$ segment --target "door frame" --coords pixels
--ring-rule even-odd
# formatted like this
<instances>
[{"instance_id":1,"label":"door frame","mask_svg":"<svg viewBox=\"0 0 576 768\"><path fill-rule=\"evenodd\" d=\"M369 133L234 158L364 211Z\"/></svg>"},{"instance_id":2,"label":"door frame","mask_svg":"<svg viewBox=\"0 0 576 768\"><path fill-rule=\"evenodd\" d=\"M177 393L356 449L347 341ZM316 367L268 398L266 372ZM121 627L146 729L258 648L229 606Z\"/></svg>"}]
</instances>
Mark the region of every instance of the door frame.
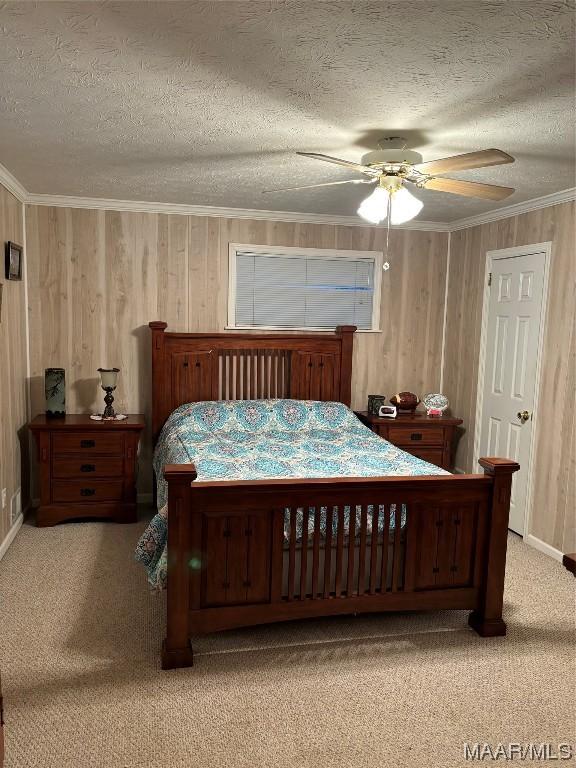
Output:
<instances>
[{"instance_id":1,"label":"door frame","mask_svg":"<svg viewBox=\"0 0 576 768\"><path fill-rule=\"evenodd\" d=\"M485 376L488 315L490 294L489 277L494 262L502 259L538 253L544 253L544 263L542 305L542 319L539 332L535 377L535 388L533 410L533 431L527 470L526 506L525 510L523 539L525 540L530 534L532 518L532 504L534 484L533 466L540 421L539 416L539 404L542 381L542 368L543 348L548 318L548 298L549 277L551 266L552 241L531 244L487 251L485 255L485 265L480 342L474 439L474 456L476 462L479 457Z\"/></svg>"}]
</instances>

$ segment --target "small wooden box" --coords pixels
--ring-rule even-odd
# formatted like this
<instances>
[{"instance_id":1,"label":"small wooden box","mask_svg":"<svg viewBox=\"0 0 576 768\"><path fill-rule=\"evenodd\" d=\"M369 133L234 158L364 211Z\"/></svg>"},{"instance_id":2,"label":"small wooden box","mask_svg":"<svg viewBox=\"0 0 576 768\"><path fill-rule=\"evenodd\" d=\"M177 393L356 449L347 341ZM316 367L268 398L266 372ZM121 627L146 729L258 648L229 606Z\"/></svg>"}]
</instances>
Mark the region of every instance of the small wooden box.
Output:
<instances>
[{"instance_id":1,"label":"small wooden box","mask_svg":"<svg viewBox=\"0 0 576 768\"><path fill-rule=\"evenodd\" d=\"M370 415L366 412L355 412L359 419L374 432L403 450L448 471L452 469L452 449L453 437L455 428L463 423L462 419L446 417L428 416L422 413L401 414L393 418L383 418Z\"/></svg>"},{"instance_id":2,"label":"small wooden box","mask_svg":"<svg viewBox=\"0 0 576 768\"><path fill-rule=\"evenodd\" d=\"M121 421L94 421L87 415L67 415L62 418L47 418L43 415L35 418L28 426L36 438L38 449L41 503L37 515L37 526L49 526L65 520L85 517L109 519L119 522L133 522L137 520L135 487L138 443L145 424L143 415L131 415Z\"/></svg>"}]
</instances>

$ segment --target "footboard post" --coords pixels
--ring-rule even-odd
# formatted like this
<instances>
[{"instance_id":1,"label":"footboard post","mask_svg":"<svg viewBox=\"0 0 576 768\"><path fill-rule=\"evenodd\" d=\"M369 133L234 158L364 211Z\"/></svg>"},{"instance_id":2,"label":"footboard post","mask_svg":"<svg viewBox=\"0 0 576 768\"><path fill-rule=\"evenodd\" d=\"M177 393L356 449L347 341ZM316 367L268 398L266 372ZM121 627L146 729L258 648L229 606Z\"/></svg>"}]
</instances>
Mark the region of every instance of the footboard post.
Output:
<instances>
[{"instance_id":1,"label":"footboard post","mask_svg":"<svg viewBox=\"0 0 576 768\"><path fill-rule=\"evenodd\" d=\"M164 469L164 477L168 484L168 556L167 579L167 633L162 650L162 669L168 669L193 666L193 654L189 639L190 577L192 536L191 483L198 477L193 463L186 465L166 465Z\"/></svg>"},{"instance_id":2,"label":"footboard post","mask_svg":"<svg viewBox=\"0 0 576 768\"><path fill-rule=\"evenodd\" d=\"M501 636L506 634L506 625L502 617L509 511L512 480L512 475L521 467L516 462L498 458L481 458L479 462L486 474L493 478L489 531L481 600L479 607L469 615L469 625L483 637Z\"/></svg>"}]
</instances>

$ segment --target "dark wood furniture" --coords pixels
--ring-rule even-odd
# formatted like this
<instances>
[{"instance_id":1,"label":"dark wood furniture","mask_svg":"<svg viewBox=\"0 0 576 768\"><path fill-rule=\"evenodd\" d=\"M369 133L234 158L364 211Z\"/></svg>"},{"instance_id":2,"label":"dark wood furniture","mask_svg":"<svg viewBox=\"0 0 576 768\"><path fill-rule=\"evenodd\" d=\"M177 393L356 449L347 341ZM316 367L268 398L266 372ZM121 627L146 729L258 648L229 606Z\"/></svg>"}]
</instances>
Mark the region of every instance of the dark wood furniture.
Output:
<instances>
[{"instance_id":1,"label":"dark wood furniture","mask_svg":"<svg viewBox=\"0 0 576 768\"><path fill-rule=\"evenodd\" d=\"M423 413L398 414L395 418L382 418L371 415L364 411L355 411L358 418L375 433L409 453L449 471L452 467L452 448L455 428L463 423L462 419L447 417L440 417L428 416Z\"/></svg>"},{"instance_id":2,"label":"dark wood furniture","mask_svg":"<svg viewBox=\"0 0 576 768\"><path fill-rule=\"evenodd\" d=\"M471 609L469 623L482 637L506 634L502 611L511 480L519 464L502 458L482 458L483 475L442 475L438 476L199 482L194 465L170 465L163 468L168 487L167 633L162 652L162 668L190 666L194 660L189 638L194 634L247 625L324 615L402 610ZM339 328L335 334L284 335L165 333L166 323L152 322L153 433L156 437L170 412L183 403L197 400L285 397L337 400L350 405L353 328ZM296 518L302 513L305 531L311 510L318 512L326 508L327 535L322 539L316 513L313 534L297 541ZM352 515L348 536L344 524L344 507L361 510L358 531ZM384 523L377 535L368 534L368 519L376 531L378 519ZM285 514L289 515L289 537L285 539ZM394 513L394 530L388 523Z\"/></svg>"},{"instance_id":3,"label":"dark wood furniture","mask_svg":"<svg viewBox=\"0 0 576 768\"><path fill-rule=\"evenodd\" d=\"M137 520L135 486L138 446L140 435L145 425L143 415L131 415L122 421L94 421L87 415L67 415L62 418L50 418L43 415L37 417L28 425L37 440L40 477L41 502L37 514L37 526L49 526L65 520L87 517L111 519L118 522L133 522Z\"/></svg>"},{"instance_id":4,"label":"dark wood furniture","mask_svg":"<svg viewBox=\"0 0 576 768\"><path fill-rule=\"evenodd\" d=\"M238 334L165 333L167 323L156 321L149 324L152 331L152 433L155 442L166 419L177 406L189 402L226 399L231 400L274 398L309 399L350 403L351 395L352 349L355 326L340 326L335 334L293 335L289 333L264 335Z\"/></svg>"},{"instance_id":5,"label":"dark wood furniture","mask_svg":"<svg viewBox=\"0 0 576 768\"><path fill-rule=\"evenodd\" d=\"M565 568L569 571L576 577L576 552L571 554L563 554L563 564Z\"/></svg>"}]
</instances>

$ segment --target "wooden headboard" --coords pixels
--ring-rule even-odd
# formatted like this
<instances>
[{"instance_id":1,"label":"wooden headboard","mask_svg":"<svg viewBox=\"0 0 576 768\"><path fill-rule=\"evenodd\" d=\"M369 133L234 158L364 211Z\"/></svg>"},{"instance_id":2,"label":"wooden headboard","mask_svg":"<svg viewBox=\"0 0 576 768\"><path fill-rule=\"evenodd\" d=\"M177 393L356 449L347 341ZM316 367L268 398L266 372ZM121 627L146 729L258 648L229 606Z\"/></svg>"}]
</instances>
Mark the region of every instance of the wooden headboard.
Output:
<instances>
[{"instance_id":1,"label":"wooden headboard","mask_svg":"<svg viewBox=\"0 0 576 768\"><path fill-rule=\"evenodd\" d=\"M167 323L159 321L149 322L152 333L152 435L155 442L165 421L173 410L184 403L206 400L230 400L280 398L335 400L350 406L353 338L356 326L339 326L335 332L301 335L281 334L234 334L178 333L166 332Z\"/></svg>"}]
</instances>

